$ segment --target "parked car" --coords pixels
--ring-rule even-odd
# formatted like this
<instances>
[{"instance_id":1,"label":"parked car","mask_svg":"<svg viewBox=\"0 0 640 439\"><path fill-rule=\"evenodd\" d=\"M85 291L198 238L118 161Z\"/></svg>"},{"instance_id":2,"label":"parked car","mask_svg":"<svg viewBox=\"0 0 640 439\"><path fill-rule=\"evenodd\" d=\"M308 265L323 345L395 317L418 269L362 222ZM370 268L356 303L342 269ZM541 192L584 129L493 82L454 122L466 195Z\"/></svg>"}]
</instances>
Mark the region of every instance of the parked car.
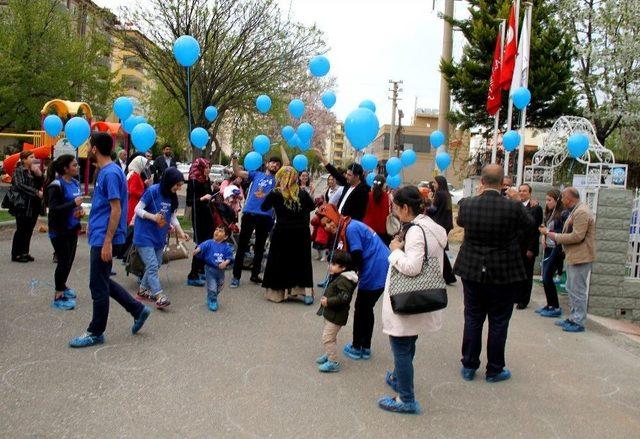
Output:
<instances>
[{"instance_id":1,"label":"parked car","mask_svg":"<svg viewBox=\"0 0 640 439\"><path fill-rule=\"evenodd\" d=\"M457 189L450 183L448 183L448 188L452 198L452 203L453 205L457 205L459 201L463 198L463 190L461 189ZM422 181L418 184L427 186L429 185L429 181Z\"/></svg>"},{"instance_id":2,"label":"parked car","mask_svg":"<svg viewBox=\"0 0 640 439\"><path fill-rule=\"evenodd\" d=\"M189 172L191 164L189 163L178 163L177 165L177 169L181 172L185 181L188 180Z\"/></svg>"},{"instance_id":3,"label":"parked car","mask_svg":"<svg viewBox=\"0 0 640 439\"><path fill-rule=\"evenodd\" d=\"M213 181L218 180L222 180L223 178L223 171L225 167L219 164L215 164L211 166L211 168L209 176L212 182Z\"/></svg>"}]
</instances>

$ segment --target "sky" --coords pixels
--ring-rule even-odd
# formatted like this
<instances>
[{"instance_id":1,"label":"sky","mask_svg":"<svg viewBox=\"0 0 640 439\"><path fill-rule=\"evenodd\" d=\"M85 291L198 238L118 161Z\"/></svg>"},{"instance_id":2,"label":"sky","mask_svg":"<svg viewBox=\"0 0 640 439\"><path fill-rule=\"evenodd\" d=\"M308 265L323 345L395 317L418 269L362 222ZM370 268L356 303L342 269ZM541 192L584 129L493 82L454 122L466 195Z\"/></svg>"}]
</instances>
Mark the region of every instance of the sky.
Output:
<instances>
[{"instance_id":1,"label":"sky","mask_svg":"<svg viewBox=\"0 0 640 439\"><path fill-rule=\"evenodd\" d=\"M377 114L381 125L391 121L390 80L403 80L398 106L405 113L405 123L411 122L415 107L437 109L439 100L440 75L438 69L441 53L443 22L437 16L444 8L444 0L435 0L435 11L434 0L277 0L284 15L290 13L292 19L310 25L315 23L324 33L329 50L326 55L331 64L330 74L337 79L337 103L332 109L341 121L365 99L372 99L377 107ZM109 8L117 13L119 6L131 4L131 0L93 0L98 4ZM464 40L460 33L454 33L454 57L460 53ZM466 15L466 2L456 1L456 18Z\"/></svg>"}]
</instances>

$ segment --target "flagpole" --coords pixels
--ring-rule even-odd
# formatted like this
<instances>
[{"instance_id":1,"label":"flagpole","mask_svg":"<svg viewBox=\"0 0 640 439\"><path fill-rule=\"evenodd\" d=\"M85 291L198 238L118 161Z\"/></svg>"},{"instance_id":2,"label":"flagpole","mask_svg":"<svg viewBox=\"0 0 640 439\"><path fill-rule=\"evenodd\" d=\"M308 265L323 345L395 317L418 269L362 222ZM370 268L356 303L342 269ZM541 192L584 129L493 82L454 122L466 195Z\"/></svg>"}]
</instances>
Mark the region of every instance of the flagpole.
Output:
<instances>
[{"instance_id":1,"label":"flagpole","mask_svg":"<svg viewBox=\"0 0 640 439\"><path fill-rule=\"evenodd\" d=\"M491 164L495 164L497 156L497 141L499 126L499 122L500 110L499 108L494 117L495 119L494 124L493 143L492 147ZM504 55L505 31L505 27L506 20L501 20L500 26L501 40L501 46L500 65L502 66L503 59ZM500 93L502 93L501 86L500 88Z\"/></svg>"},{"instance_id":2,"label":"flagpole","mask_svg":"<svg viewBox=\"0 0 640 439\"><path fill-rule=\"evenodd\" d=\"M517 174L517 182L518 188L523 182L525 143L526 119L527 107L526 107L521 111L520 131L521 129L520 142L518 153ZM526 70L523 74L523 79L522 86L526 88L528 87L528 80L530 60L530 46L532 23L532 8L533 4L529 2L525 3L526 8L525 13L525 21L524 23L527 27L527 37L529 40L526 46L527 52L526 57L527 61Z\"/></svg>"},{"instance_id":3,"label":"flagpole","mask_svg":"<svg viewBox=\"0 0 640 439\"><path fill-rule=\"evenodd\" d=\"M510 131L512 127L513 109L513 102L511 97L511 93L509 93L508 107L507 124L507 131ZM515 24L514 28L516 39L519 34L519 22L520 4L520 0L516 0L515 5ZM509 163L510 153L507 151L505 151L504 169L505 175L509 175Z\"/></svg>"}]
</instances>

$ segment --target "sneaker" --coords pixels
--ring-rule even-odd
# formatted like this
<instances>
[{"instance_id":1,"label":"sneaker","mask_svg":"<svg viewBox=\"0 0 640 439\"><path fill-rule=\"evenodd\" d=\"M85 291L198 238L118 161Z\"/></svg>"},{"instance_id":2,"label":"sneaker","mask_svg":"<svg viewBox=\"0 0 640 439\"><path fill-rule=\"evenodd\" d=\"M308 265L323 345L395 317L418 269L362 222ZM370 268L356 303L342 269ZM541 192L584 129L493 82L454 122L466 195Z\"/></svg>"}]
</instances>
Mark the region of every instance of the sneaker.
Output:
<instances>
[{"instance_id":1,"label":"sneaker","mask_svg":"<svg viewBox=\"0 0 640 439\"><path fill-rule=\"evenodd\" d=\"M75 299L77 298L77 294L75 290L68 288L63 291L64 298L65 297L69 299Z\"/></svg>"},{"instance_id":2,"label":"sneaker","mask_svg":"<svg viewBox=\"0 0 640 439\"><path fill-rule=\"evenodd\" d=\"M94 335L86 331L84 334L71 340L69 343L69 347L74 348L80 348L93 346L99 344L104 344L105 338L103 334L98 335Z\"/></svg>"},{"instance_id":3,"label":"sneaker","mask_svg":"<svg viewBox=\"0 0 640 439\"><path fill-rule=\"evenodd\" d=\"M549 308L543 311L539 314L543 317L555 318L563 316L562 315L562 309L560 308Z\"/></svg>"},{"instance_id":4,"label":"sneaker","mask_svg":"<svg viewBox=\"0 0 640 439\"><path fill-rule=\"evenodd\" d=\"M230 288L238 288L240 284L240 279L233 278L230 283Z\"/></svg>"},{"instance_id":5,"label":"sneaker","mask_svg":"<svg viewBox=\"0 0 640 439\"><path fill-rule=\"evenodd\" d=\"M541 312L550 308L549 306L545 306L540 308L539 308L535 310L535 313L539 314L543 313Z\"/></svg>"},{"instance_id":6,"label":"sneaker","mask_svg":"<svg viewBox=\"0 0 640 439\"><path fill-rule=\"evenodd\" d=\"M325 354L319 357L315 360L316 364L321 365L327 362L328 360L328 356Z\"/></svg>"},{"instance_id":7,"label":"sneaker","mask_svg":"<svg viewBox=\"0 0 640 439\"><path fill-rule=\"evenodd\" d=\"M303 299L304 304L307 305L312 305L314 302L314 298L313 296L309 296L305 295Z\"/></svg>"},{"instance_id":8,"label":"sneaker","mask_svg":"<svg viewBox=\"0 0 640 439\"><path fill-rule=\"evenodd\" d=\"M214 312L218 310L218 305L217 300L208 300L207 303L208 303L208 307L210 311Z\"/></svg>"},{"instance_id":9,"label":"sneaker","mask_svg":"<svg viewBox=\"0 0 640 439\"><path fill-rule=\"evenodd\" d=\"M496 375L490 376L486 376L486 382L493 383L494 383L507 380L511 378L511 374L509 370L507 369L502 369L504 370L500 373Z\"/></svg>"},{"instance_id":10,"label":"sneaker","mask_svg":"<svg viewBox=\"0 0 640 439\"><path fill-rule=\"evenodd\" d=\"M200 287L204 286L206 282L204 280L196 279L187 279L187 285L190 286Z\"/></svg>"},{"instance_id":11,"label":"sneaker","mask_svg":"<svg viewBox=\"0 0 640 439\"><path fill-rule=\"evenodd\" d=\"M152 311L146 306L144 306L143 309L138 317L134 321L134 323L131 329L132 334L134 334L138 333L146 321Z\"/></svg>"},{"instance_id":12,"label":"sneaker","mask_svg":"<svg viewBox=\"0 0 640 439\"><path fill-rule=\"evenodd\" d=\"M61 297L52 301L52 307L62 310L72 310L75 308L76 304L75 300L67 298L66 296L62 295Z\"/></svg>"},{"instance_id":13,"label":"sneaker","mask_svg":"<svg viewBox=\"0 0 640 439\"><path fill-rule=\"evenodd\" d=\"M136 295L136 299L140 301L144 301L155 302L155 300L151 294L151 293L149 289L140 288L142 289L139 289Z\"/></svg>"},{"instance_id":14,"label":"sneaker","mask_svg":"<svg viewBox=\"0 0 640 439\"><path fill-rule=\"evenodd\" d=\"M378 400L378 406L382 409L388 411L399 413L412 414L418 414L420 411L420 407L418 402L416 401L409 403L401 402L390 396L386 396Z\"/></svg>"},{"instance_id":15,"label":"sneaker","mask_svg":"<svg viewBox=\"0 0 640 439\"><path fill-rule=\"evenodd\" d=\"M362 359L367 360L369 360L371 357L371 352L372 352L370 348L363 348L362 351Z\"/></svg>"},{"instance_id":16,"label":"sneaker","mask_svg":"<svg viewBox=\"0 0 640 439\"><path fill-rule=\"evenodd\" d=\"M563 327L570 323L573 323L568 319L564 319L566 320L556 320L554 323L556 326Z\"/></svg>"},{"instance_id":17,"label":"sneaker","mask_svg":"<svg viewBox=\"0 0 640 439\"><path fill-rule=\"evenodd\" d=\"M568 323L562 327L562 330L566 332L576 333L583 332L585 331L585 327L576 323L572 322Z\"/></svg>"},{"instance_id":18,"label":"sneaker","mask_svg":"<svg viewBox=\"0 0 640 439\"><path fill-rule=\"evenodd\" d=\"M155 305L157 309L162 309L167 307L170 305L170 301L166 295L162 293L159 293L154 297L155 301Z\"/></svg>"},{"instance_id":19,"label":"sneaker","mask_svg":"<svg viewBox=\"0 0 640 439\"><path fill-rule=\"evenodd\" d=\"M262 284L263 280L262 279L259 275L252 275L250 278L251 283Z\"/></svg>"},{"instance_id":20,"label":"sneaker","mask_svg":"<svg viewBox=\"0 0 640 439\"><path fill-rule=\"evenodd\" d=\"M475 369L463 367L461 369L461 375L464 381L472 381L474 378L476 373L476 369Z\"/></svg>"},{"instance_id":21,"label":"sneaker","mask_svg":"<svg viewBox=\"0 0 640 439\"><path fill-rule=\"evenodd\" d=\"M397 393L398 392L397 387L397 383L395 375L390 371L386 371L385 380L386 384L395 392Z\"/></svg>"},{"instance_id":22,"label":"sneaker","mask_svg":"<svg viewBox=\"0 0 640 439\"><path fill-rule=\"evenodd\" d=\"M325 373L338 372L340 369L340 365L338 362L329 360L323 364L319 366L319 371Z\"/></svg>"},{"instance_id":23,"label":"sneaker","mask_svg":"<svg viewBox=\"0 0 640 439\"><path fill-rule=\"evenodd\" d=\"M206 275L203 273L199 273L199 280L207 281L206 280Z\"/></svg>"},{"instance_id":24,"label":"sneaker","mask_svg":"<svg viewBox=\"0 0 640 439\"><path fill-rule=\"evenodd\" d=\"M348 357L354 360L358 360L362 359L362 355L363 355L362 349L357 349L352 346L352 344L346 344L343 349L343 353Z\"/></svg>"}]
</instances>

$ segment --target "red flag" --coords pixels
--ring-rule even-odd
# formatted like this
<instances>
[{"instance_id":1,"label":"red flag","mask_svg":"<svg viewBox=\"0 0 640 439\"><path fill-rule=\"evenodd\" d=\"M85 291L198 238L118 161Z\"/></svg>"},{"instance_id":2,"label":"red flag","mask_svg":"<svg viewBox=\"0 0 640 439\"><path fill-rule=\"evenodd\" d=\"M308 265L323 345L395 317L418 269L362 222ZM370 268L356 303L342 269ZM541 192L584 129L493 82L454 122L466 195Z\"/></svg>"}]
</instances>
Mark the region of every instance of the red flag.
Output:
<instances>
[{"instance_id":1,"label":"red flag","mask_svg":"<svg viewBox=\"0 0 640 439\"><path fill-rule=\"evenodd\" d=\"M501 108L501 99L502 95L501 88L501 62L502 48L501 33L499 30L496 42L489 86L488 96L486 106L487 111L492 117Z\"/></svg>"},{"instance_id":2,"label":"red flag","mask_svg":"<svg viewBox=\"0 0 640 439\"><path fill-rule=\"evenodd\" d=\"M517 53L517 39L515 27L516 26L515 9L515 5L512 5L505 40L505 44L500 79L500 83L503 90L509 90L510 88L515 66L515 61Z\"/></svg>"}]
</instances>

